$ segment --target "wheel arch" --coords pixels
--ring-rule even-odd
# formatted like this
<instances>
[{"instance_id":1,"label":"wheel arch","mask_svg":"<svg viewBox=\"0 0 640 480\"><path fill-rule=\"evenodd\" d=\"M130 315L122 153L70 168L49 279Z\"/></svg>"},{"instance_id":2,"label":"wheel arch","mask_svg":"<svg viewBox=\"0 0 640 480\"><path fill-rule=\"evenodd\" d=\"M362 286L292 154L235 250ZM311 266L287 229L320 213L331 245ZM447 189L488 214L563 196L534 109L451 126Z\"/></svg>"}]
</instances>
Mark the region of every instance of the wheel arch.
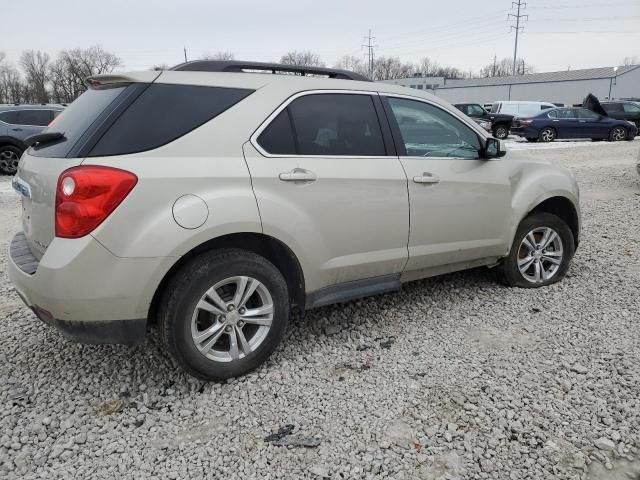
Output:
<instances>
[{"instance_id":1,"label":"wheel arch","mask_svg":"<svg viewBox=\"0 0 640 480\"><path fill-rule=\"evenodd\" d=\"M19 149L24 152L27 148L25 144L21 141L13 137L2 135L4 136L0 136L0 147L10 145L8 146L13 146Z\"/></svg>"},{"instance_id":2,"label":"wheel arch","mask_svg":"<svg viewBox=\"0 0 640 480\"><path fill-rule=\"evenodd\" d=\"M574 245L577 249L579 243L580 225L580 218L577 210L573 202L565 196L552 196L542 201L529 211L525 217L533 213L540 212L550 213L559 217L567 224L572 232L574 239Z\"/></svg>"},{"instance_id":3,"label":"wheel arch","mask_svg":"<svg viewBox=\"0 0 640 480\"><path fill-rule=\"evenodd\" d=\"M193 248L180 257L165 274L156 289L151 301L148 313L148 322L155 325L157 309L164 291L169 281L182 266L201 253L208 251L226 248L235 248L250 251L264 257L276 266L284 276L290 293L291 306L295 306L304 312L305 302L305 283L303 270L297 257L287 245L274 237L260 233L250 232L233 233L211 239Z\"/></svg>"}]
</instances>

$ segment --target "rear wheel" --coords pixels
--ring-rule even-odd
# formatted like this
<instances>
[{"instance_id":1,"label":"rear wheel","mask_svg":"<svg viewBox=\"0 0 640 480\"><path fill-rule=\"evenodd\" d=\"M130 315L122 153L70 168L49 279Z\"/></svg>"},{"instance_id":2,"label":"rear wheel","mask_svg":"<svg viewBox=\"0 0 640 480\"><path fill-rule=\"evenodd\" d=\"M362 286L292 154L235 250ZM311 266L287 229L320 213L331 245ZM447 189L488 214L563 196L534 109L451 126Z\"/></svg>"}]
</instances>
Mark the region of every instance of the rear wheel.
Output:
<instances>
[{"instance_id":1,"label":"rear wheel","mask_svg":"<svg viewBox=\"0 0 640 480\"><path fill-rule=\"evenodd\" d=\"M250 252L232 249L205 253L195 258L181 269L168 284L159 311L159 321L163 343L169 352L189 374L207 380L219 380L242 375L256 368L268 358L280 342L284 334L289 314L289 302L286 281L278 269L266 259Z\"/></svg>"},{"instance_id":2,"label":"rear wheel","mask_svg":"<svg viewBox=\"0 0 640 480\"><path fill-rule=\"evenodd\" d=\"M5 174L14 175L17 171L18 164L22 153L20 149L12 145L4 145L0 147L0 173Z\"/></svg>"},{"instance_id":3,"label":"rear wheel","mask_svg":"<svg viewBox=\"0 0 640 480\"><path fill-rule=\"evenodd\" d=\"M613 128L610 132L609 137L609 141L615 142L616 141L621 141L626 140L627 136L627 131L624 127L620 126L618 126Z\"/></svg>"},{"instance_id":4,"label":"rear wheel","mask_svg":"<svg viewBox=\"0 0 640 480\"><path fill-rule=\"evenodd\" d=\"M493 128L493 133L494 137L502 140L508 137L509 131L509 129L504 125L498 125Z\"/></svg>"},{"instance_id":5,"label":"rear wheel","mask_svg":"<svg viewBox=\"0 0 640 480\"><path fill-rule=\"evenodd\" d=\"M534 288L549 285L559 281L565 276L575 249L573 235L570 228L562 219L552 214L541 212L530 215L523 220L517 230L511 250L509 254L498 268L498 273L502 281L509 286L516 286L524 288Z\"/></svg>"},{"instance_id":6,"label":"rear wheel","mask_svg":"<svg viewBox=\"0 0 640 480\"><path fill-rule=\"evenodd\" d=\"M542 129L539 134L539 140L543 142L553 142L556 138L556 132L553 128L547 127L543 129Z\"/></svg>"}]
</instances>

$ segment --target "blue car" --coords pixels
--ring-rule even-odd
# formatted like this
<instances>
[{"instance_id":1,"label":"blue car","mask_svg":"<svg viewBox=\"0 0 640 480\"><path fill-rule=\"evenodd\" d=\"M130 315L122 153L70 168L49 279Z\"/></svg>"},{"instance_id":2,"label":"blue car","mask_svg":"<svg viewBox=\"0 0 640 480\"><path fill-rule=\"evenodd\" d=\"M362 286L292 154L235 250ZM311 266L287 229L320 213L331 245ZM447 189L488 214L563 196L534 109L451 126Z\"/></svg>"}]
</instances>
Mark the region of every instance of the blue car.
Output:
<instances>
[{"instance_id":1,"label":"blue car","mask_svg":"<svg viewBox=\"0 0 640 480\"><path fill-rule=\"evenodd\" d=\"M515 118L510 133L526 138L529 141L551 142L557 139L576 139L589 138L593 140L607 139L611 141L633 140L639 131L633 122L615 119L594 112L585 108L562 107L546 110L536 116L525 118Z\"/></svg>"}]
</instances>

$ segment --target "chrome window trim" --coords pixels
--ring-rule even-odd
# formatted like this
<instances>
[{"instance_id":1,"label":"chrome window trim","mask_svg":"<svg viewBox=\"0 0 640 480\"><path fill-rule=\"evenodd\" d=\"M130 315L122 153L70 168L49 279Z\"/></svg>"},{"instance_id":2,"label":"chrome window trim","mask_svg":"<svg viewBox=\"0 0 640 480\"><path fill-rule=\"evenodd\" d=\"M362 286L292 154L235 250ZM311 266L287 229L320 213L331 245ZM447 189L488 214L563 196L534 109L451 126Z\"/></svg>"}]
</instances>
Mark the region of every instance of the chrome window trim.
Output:
<instances>
[{"instance_id":1,"label":"chrome window trim","mask_svg":"<svg viewBox=\"0 0 640 480\"><path fill-rule=\"evenodd\" d=\"M263 156L269 158L325 158L329 159L338 158L371 159L378 159L399 158L396 156L391 155L377 156L360 156L338 155L326 155L282 154L272 154L265 151L258 142L258 137L283 110L296 99L309 95L326 94L350 94L374 96L380 93L376 91L337 89L313 89L299 92L289 97L275 110L265 119L250 137L250 144ZM382 126L380 126L381 130L382 135Z\"/></svg>"}]
</instances>

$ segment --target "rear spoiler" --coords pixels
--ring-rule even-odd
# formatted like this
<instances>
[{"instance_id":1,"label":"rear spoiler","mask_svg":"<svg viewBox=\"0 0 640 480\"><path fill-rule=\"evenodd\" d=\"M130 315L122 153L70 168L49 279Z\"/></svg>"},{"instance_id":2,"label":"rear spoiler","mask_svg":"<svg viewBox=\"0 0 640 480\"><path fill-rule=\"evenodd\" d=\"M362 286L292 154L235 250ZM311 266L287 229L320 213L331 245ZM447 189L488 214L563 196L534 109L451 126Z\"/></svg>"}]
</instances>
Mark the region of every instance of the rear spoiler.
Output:
<instances>
[{"instance_id":1,"label":"rear spoiler","mask_svg":"<svg viewBox=\"0 0 640 480\"><path fill-rule=\"evenodd\" d=\"M151 83L155 81L162 72L160 71L144 71L140 72L134 72L119 74L101 74L88 77L85 80L85 84L90 88L96 88L115 85L115 84L142 83Z\"/></svg>"}]
</instances>

